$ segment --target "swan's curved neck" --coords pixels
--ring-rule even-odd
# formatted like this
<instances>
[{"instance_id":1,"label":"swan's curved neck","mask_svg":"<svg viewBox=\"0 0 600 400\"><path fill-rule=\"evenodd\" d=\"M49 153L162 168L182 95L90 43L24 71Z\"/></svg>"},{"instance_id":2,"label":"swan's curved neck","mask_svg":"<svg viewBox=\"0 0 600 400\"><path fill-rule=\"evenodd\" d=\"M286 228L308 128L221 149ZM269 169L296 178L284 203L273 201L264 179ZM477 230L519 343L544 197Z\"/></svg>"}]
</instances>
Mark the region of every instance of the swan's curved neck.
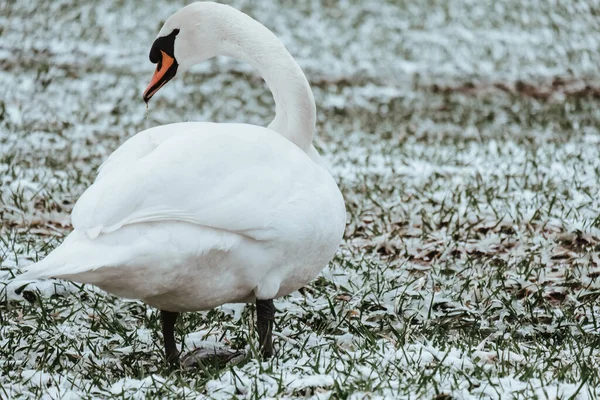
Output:
<instances>
[{"instance_id":1,"label":"swan's curved neck","mask_svg":"<svg viewBox=\"0 0 600 400\"><path fill-rule=\"evenodd\" d=\"M269 87L274 97L276 109L275 119L269 124L269 128L273 129L284 136L307 152L312 144L316 120L316 108L312 91L304 73L280 40L273 33L260 23L245 14L236 12L228 18L223 25L223 35L219 54L229 56L243 60L257 68Z\"/></svg>"}]
</instances>

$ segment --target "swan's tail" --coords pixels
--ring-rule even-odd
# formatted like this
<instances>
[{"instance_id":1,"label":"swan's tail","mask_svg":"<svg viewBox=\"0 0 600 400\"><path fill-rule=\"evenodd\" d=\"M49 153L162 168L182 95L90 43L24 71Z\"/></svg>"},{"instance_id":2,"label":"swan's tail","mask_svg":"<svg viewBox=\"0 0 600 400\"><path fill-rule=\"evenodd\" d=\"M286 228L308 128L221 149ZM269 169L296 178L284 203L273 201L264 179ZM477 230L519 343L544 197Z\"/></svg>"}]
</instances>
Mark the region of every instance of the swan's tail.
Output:
<instances>
[{"instance_id":1,"label":"swan's tail","mask_svg":"<svg viewBox=\"0 0 600 400\"><path fill-rule=\"evenodd\" d=\"M71 280L82 283L88 283L75 279L78 275L104 267L115 265L116 259L116 255L114 249L107 248L97 241L89 239L84 232L75 230L64 240L62 244L55 249L42 260L28 266L23 269L23 273L15 278L15 281L29 281L38 279L57 278L62 278Z\"/></svg>"}]
</instances>

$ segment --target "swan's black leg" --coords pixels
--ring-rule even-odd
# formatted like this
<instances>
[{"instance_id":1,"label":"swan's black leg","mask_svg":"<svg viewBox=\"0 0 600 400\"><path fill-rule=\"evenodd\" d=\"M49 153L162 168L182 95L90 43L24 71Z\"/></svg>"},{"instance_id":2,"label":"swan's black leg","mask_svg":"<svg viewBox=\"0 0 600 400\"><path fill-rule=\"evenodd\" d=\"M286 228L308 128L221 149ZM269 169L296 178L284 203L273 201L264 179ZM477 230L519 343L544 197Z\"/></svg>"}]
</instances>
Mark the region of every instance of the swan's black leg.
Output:
<instances>
[{"instance_id":1,"label":"swan's black leg","mask_svg":"<svg viewBox=\"0 0 600 400\"><path fill-rule=\"evenodd\" d=\"M257 319L257 328L259 336L259 344L263 358L268 359L273 355L272 334L275 312L275 308L272 299L266 300L260 300L256 299Z\"/></svg>"},{"instance_id":2,"label":"swan's black leg","mask_svg":"<svg viewBox=\"0 0 600 400\"><path fill-rule=\"evenodd\" d=\"M176 312L165 311L161 310L162 330L165 349L165 354L167 363L178 366L179 362L179 350L178 352L174 336L174 326L180 313Z\"/></svg>"}]
</instances>

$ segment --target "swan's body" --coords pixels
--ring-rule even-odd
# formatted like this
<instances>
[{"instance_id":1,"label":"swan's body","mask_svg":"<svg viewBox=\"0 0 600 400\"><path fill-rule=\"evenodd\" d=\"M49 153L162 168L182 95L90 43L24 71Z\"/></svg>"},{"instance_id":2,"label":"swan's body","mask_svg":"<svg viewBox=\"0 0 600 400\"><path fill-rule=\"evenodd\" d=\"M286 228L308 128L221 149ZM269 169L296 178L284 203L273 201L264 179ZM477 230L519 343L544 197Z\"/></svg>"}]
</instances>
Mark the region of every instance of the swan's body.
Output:
<instances>
[{"instance_id":1,"label":"swan's body","mask_svg":"<svg viewBox=\"0 0 600 400\"><path fill-rule=\"evenodd\" d=\"M327 171L291 142L268 128L242 124L190 123L160 126L138 133L116 150L102 166L95 182L79 199L72 213L73 231L62 244L45 259L27 270L25 278L52 277L93 284L115 295L140 299L160 309L171 311L191 311L209 309L224 303L253 301L255 297L269 299L288 294L312 280L332 257L339 243L345 224L343 201L334 181Z\"/></svg>"},{"instance_id":2,"label":"swan's body","mask_svg":"<svg viewBox=\"0 0 600 400\"><path fill-rule=\"evenodd\" d=\"M152 48L149 58L159 66L144 96L146 101L180 70L219 54L233 56L249 62L259 70L274 94L277 115L268 128L243 124L181 123L156 127L136 134L115 151L102 166L95 182L80 198L72 213L73 231L60 246L40 262L26 268L23 279L47 278L51 277L92 284L119 296L139 299L162 310L167 358L173 360L179 357L171 335L177 312L208 309L229 302L265 301L259 308L259 331L266 354L270 354L270 324L272 320L272 299L299 289L313 279L332 258L341 240L345 225L345 206L340 192L312 144L316 113L312 92L303 73L280 41L266 28L246 15L227 6L211 3L194 3L177 12L167 20ZM269 324L260 326L261 314Z\"/></svg>"}]
</instances>

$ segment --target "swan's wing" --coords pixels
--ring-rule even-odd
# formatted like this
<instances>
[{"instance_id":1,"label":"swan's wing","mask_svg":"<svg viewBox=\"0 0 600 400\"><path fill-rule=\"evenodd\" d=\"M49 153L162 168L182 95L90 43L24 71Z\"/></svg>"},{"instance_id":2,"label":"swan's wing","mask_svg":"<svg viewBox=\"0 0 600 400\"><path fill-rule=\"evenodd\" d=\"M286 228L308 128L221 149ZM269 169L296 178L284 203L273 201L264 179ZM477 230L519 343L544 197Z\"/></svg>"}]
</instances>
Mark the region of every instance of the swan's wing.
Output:
<instances>
[{"instance_id":1,"label":"swan's wing","mask_svg":"<svg viewBox=\"0 0 600 400\"><path fill-rule=\"evenodd\" d=\"M258 240L274 238L280 230L276 225L286 222L277 216L289 205L305 198L311 182L316 181L319 168L299 149L275 133L263 128L240 124L211 124L211 129L204 129L202 133L192 131L164 137L154 149L128 159L125 151L104 166L97 180L81 197L73 210L72 221L75 228L84 230L91 239L100 234L114 231L125 225L144 222L167 221L182 221L242 234Z\"/></svg>"},{"instance_id":2,"label":"swan's wing","mask_svg":"<svg viewBox=\"0 0 600 400\"><path fill-rule=\"evenodd\" d=\"M96 179L97 181L107 176L110 176L118 171L123 169L154 151L161 143L168 139L178 135L184 135L198 130L200 126L211 125L208 123L176 123L148 129L139 133L129 139L116 150L100 165Z\"/></svg>"}]
</instances>

